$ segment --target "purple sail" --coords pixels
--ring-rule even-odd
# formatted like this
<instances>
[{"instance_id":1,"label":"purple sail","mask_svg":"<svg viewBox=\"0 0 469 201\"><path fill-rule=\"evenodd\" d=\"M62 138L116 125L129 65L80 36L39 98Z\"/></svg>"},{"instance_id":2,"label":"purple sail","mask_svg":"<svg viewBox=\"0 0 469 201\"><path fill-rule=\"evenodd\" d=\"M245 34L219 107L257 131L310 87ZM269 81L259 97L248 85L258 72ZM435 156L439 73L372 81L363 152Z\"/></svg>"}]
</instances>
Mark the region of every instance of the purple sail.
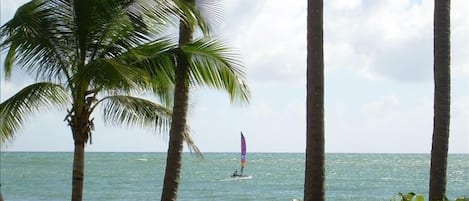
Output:
<instances>
[{"instance_id":1,"label":"purple sail","mask_svg":"<svg viewBox=\"0 0 469 201\"><path fill-rule=\"evenodd\" d=\"M246 142L243 134L241 131L241 166L244 167L246 163Z\"/></svg>"}]
</instances>

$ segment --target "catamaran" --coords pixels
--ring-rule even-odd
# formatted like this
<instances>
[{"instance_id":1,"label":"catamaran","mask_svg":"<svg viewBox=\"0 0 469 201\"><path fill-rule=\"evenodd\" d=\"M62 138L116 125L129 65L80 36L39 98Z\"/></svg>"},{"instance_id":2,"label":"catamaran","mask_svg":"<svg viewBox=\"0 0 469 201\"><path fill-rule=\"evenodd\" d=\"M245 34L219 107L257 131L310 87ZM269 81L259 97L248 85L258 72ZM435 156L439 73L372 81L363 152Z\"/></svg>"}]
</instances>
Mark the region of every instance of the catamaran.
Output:
<instances>
[{"instance_id":1,"label":"catamaran","mask_svg":"<svg viewBox=\"0 0 469 201\"><path fill-rule=\"evenodd\" d=\"M235 172L230 176L233 178L238 178L242 179L243 178L248 179L252 178L252 176L244 175L244 168L246 164L246 141L244 136L242 132L241 133L241 165L240 174L236 169Z\"/></svg>"}]
</instances>

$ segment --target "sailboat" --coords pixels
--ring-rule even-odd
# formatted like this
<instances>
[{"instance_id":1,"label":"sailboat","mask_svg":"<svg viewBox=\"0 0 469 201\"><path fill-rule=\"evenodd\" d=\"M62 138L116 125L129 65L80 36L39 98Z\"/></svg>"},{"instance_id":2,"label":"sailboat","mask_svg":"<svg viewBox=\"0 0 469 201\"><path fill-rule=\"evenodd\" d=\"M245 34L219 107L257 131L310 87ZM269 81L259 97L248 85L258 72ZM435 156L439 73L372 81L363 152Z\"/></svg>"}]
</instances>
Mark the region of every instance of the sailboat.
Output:
<instances>
[{"instance_id":1,"label":"sailboat","mask_svg":"<svg viewBox=\"0 0 469 201\"><path fill-rule=\"evenodd\" d=\"M245 175L244 172L244 168L246 164L246 141L244 136L242 132L241 133L241 166L240 173L238 173L237 169L231 176L232 178L245 179L249 179L253 177L251 176Z\"/></svg>"}]
</instances>

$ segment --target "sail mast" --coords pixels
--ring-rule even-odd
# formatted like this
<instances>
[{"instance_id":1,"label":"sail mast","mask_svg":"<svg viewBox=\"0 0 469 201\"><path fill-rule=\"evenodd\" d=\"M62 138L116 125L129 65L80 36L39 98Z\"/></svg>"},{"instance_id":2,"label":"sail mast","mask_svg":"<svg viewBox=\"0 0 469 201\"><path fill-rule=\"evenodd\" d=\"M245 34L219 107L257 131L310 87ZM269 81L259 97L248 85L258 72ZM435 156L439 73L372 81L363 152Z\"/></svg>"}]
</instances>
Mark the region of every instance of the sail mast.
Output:
<instances>
[{"instance_id":1,"label":"sail mast","mask_svg":"<svg viewBox=\"0 0 469 201\"><path fill-rule=\"evenodd\" d=\"M241 133L241 170L240 175L244 175L243 174L244 167L246 163L246 144L244 136L242 132Z\"/></svg>"}]
</instances>

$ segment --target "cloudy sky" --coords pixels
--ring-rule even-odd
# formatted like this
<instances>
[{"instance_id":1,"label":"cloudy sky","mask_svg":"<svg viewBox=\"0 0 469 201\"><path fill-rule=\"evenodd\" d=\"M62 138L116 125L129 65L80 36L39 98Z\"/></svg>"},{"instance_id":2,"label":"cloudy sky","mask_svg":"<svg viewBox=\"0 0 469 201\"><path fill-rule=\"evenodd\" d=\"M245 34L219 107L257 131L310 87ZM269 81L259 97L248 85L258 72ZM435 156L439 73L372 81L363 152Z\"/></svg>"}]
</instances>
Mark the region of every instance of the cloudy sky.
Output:
<instances>
[{"instance_id":1,"label":"cloudy sky","mask_svg":"<svg viewBox=\"0 0 469 201\"><path fill-rule=\"evenodd\" d=\"M326 152L391 153L430 153L433 121L433 0L326 0L324 6L324 33L326 80L325 116L326 120ZM239 148L239 132L243 131L247 139L249 152L305 152L306 22L306 1L294 0L287 2L279 0L225 0L222 7L224 14L216 25L217 33L239 51L247 68L249 84L252 91L252 98L249 105L230 105L229 98L225 93L204 89L193 89L191 100L190 123L195 141L203 152L237 152ZM469 0L451 0L451 47L452 105L451 112L450 153L469 153L469 16ZM12 142L3 145L3 150L14 151L74 151L70 130L63 121L65 111L52 111L33 116ZM97 127L93 136L93 144L86 147L88 151L166 151L168 136L155 134L148 130L105 127L97 112ZM1 92L2 101L32 81L19 72L9 81L4 81L2 75ZM1 24L5 23L23 1L13 0L1 0Z\"/></svg>"}]
</instances>

